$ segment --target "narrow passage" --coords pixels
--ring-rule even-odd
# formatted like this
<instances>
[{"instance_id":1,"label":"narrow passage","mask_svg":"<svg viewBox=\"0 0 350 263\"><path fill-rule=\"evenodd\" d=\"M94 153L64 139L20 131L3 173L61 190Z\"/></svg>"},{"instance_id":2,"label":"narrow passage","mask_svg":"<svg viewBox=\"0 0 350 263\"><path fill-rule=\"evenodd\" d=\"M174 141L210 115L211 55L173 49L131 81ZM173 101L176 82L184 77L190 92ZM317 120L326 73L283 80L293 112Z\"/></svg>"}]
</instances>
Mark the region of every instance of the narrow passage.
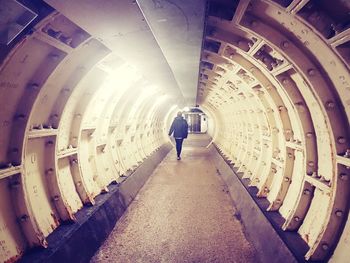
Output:
<instances>
[{"instance_id":1,"label":"narrow passage","mask_svg":"<svg viewBox=\"0 0 350 263\"><path fill-rule=\"evenodd\" d=\"M175 148L170 152L157 168L119 221L109 237L92 259L91 262L216 262L259 262L255 254L255 250L245 237L241 223L234 216L235 212L229 195L223 182L217 173L215 165L211 161L209 150L205 147L208 143L208 137L204 135L190 135L189 139L185 141L181 160L177 162Z\"/></svg>"}]
</instances>

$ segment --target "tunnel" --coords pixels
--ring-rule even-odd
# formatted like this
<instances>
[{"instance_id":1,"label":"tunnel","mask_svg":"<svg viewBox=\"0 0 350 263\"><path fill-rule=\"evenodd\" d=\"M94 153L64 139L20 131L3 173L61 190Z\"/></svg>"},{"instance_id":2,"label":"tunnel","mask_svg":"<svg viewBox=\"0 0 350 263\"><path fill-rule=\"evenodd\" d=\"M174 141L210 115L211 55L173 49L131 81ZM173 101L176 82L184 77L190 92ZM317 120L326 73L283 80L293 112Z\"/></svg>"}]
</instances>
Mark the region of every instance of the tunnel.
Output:
<instances>
[{"instance_id":1,"label":"tunnel","mask_svg":"<svg viewBox=\"0 0 350 263\"><path fill-rule=\"evenodd\" d=\"M210 149L219 174L227 186L241 220L262 262L349 262L350 252L349 186L350 166L350 28L350 2L345 0L115 0L0 0L0 262L88 262L101 245L159 163L169 154L173 154L173 143L168 135L170 124L178 111L184 111L187 120L201 119L207 126L203 132L208 140L204 148ZM193 124L191 132L198 133L202 130Z\"/></svg>"}]
</instances>

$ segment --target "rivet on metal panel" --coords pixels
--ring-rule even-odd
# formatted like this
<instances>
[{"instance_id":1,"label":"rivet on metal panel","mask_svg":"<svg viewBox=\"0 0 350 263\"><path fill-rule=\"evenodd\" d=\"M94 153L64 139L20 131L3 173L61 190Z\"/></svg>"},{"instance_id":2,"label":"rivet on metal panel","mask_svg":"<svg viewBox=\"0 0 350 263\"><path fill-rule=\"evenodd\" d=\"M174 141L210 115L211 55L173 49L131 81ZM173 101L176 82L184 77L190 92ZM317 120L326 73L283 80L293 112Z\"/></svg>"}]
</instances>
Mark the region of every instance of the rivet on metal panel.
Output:
<instances>
[{"instance_id":1,"label":"rivet on metal panel","mask_svg":"<svg viewBox=\"0 0 350 263\"><path fill-rule=\"evenodd\" d=\"M343 215L343 211L339 210L338 209L335 213L335 214L337 217L341 217Z\"/></svg>"},{"instance_id":2,"label":"rivet on metal panel","mask_svg":"<svg viewBox=\"0 0 350 263\"><path fill-rule=\"evenodd\" d=\"M285 78L282 79L282 84L286 84L289 83L289 79Z\"/></svg>"},{"instance_id":3,"label":"rivet on metal panel","mask_svg":"<svg viewBox=\"0 0 350 263\"><path fill-rule=\"evenodd\" d=\"M28 88L34 90L38 90L39 88L39 84L36 83L32 83L28 85Z\"/></svg>"},{"instance_id":4,"label":"rivet on metal panel","mask_svg":"<svg viewBox=\"0 0 350 263\"><path fill-rule=\"evenodd\" d=\"M50 168L46 170L46 174L51 175L53 173L54 169L52 168Z\"/></svg>"},{"instance_id":5,"label":"rivet on metal panel","mask_svg":"<svg viewBox=\"0 0 350 263\"><path fill-rule=\"evenodd\" d=\"M344 173L340 173L339 176L340 179L345 181L348 180L348 175Z\"/></svg>"},{"instance_id":6,"label":"rivet on metal panel","mask_svg":"<svg viewBox=\"0 0 350 263\"><path fill-rule=\"evenodd\" d=\"M339 144L342 144L346 143L346 139L343 137L339 137L338 136L337 141Z\"/></svg>"},{"instance_id":7,"label":"rivet on metal panel","mask_svg":"<svg viewBox=\"0 0 350 263\"><path fill-rule=\"evenodd\" d=\"M25 214L23 215L19 218L20 223L21 222L26 222L29 218L29 216Z\"/></svg>"},{"instance_id":8,"label":"rivet on metal panel","mask_svg":"<svg viewBox=\"0 0 350 263\"><path fill-rule=\"evenodd\" d=\"M314 162L313 161L309 161L308 164L308 166L313 167L314 166Z\"/></svg>"},{"instance_id":9,"label":"rivet on metal panel","mask_svg":"<svg viewBox=\"0 0 350 263\"><path fill-rule=\"evenodd\" d=\"M281 44L282 47L284 48L288 48L289 46L289 42L287 41L283 41Z\"/></svg>"},{"instance_id":10,"label":"rivet on metal panel","mask_svg":"<svg viewBox=\"0 0 350 263\"><path fill-rule=\"evenodd\" d=\"M61 57L57 54L53 53L49 55L50 59L54 61L56 61Z\"/></svg>"},{"instance_id":11,"label":"rivet on metal panel","mask_svg":"<svg viewBox=\"0 0 350 263\"><path fill-rule=\"evenodd\" d=\"M287 135L288 135L292 134L292 130L290 129L285 129L284 133Z\"/></svg>"},{"instance_id":12,"label":"rivet on metal panel","mask_svg":"<svg viewBox=\"0 0 350 263\"><path fill-rule=\"evenodd\" d=\"M328 101L325 103L326 109L328 109L329 110L334 109L335 105L336 104L332 101Z\"/></svg>"},{"instance_id":13,"label":"rivet on metal panel","mask_svg":"<svg viewBox=\"0 0 350 263\"><path fill-rule=\"evenodd\" d=\"M10 184L10 188L18 188L20 186L20 182L19 181L15 181Z\"/></svg>"},{"instance_id":14,"label":"rivet on metal panel","mask_svg":"<svg viewBox=\"0 0 350 263\"><path fill-rule=\"evenodd\" d=\"M286 110L286 107L282 106L278 106L278 110L281 112Z\"/></svg>"},{"instance_id":15,"label":"rivet on metal panel","mask_svg":"<svg viewBox=\"0 0 350 263\"><path fill-rule=\"evenodd\" d=\"M25 114L17 114L15 117L15 119L21 121L25 120L26 116Z\"/></svg>"},{"instance_id":16,"label":"rivet on metal panel","mask_svg":"<svg viewBox=\"0 0 350 263\"><path fill-rule=\"evenodd\" d=\"M297 216L296 215L293 219L295 220L293 221L299 222L300 220L301 219Z\"/></svg>"},{"instance_id":17,"label":"rivet on metal panel","mask_svg":"<svg viewBox=\"0 0 350 263\"><path fill-rule=\"evenodd\" d=\"M329 245L325 243L322 244L322 249L324 250L328 250L329 249Z\"/></svg>"},{"instance_id":18,"label":"rivet on metal panel","mask_svg":"<svg viewBox=\"0 0 350 263\"><path fill-rule=\"evenodd\" d=\"M256 27L258 24L259 23L255 20L252 20L250 23L251 28L252 27Z\"/></svg>"},{"instance_id":19,"label":"rivet on metal panel","mask_svg":"<svg viewBox=\"0 0 350 263\"><path fill-rule=\"evenodd\" d=\"M307 132L306 135L307 138L309 138L313 137L314 134L311 132Z\"/></svg>"},{"instance_id":20,"label":"rivet on metal panel","mask_svg":"<svg viewBox=\"0 0 350 263\"><path fill-rule=\"evenodd\" d=\"M287 177L285 177L284 180L285 182L289 182L291 180Z\"/></svg>"},{"instance_id":21,"label":"rivet on metal panel","mask_svg":"<svg viewBox=\"0 0 350 263\"><path fill-rule=\"evenodd\" d=\"M303 191L304 196L305 195L309 195L310 194L310 190L306 189Z\"/></svg>"},{"instance_id":22,"label":"rivet on metal panel","mask_svg":"<svg viewBox=\"0 0 350 263\"><path fill-rule=\"evenodd\" d=\"M55 195L52 199L53 201L57 201L61 198L60 197L59 195Z\"/></svg>"},{"instance_id":23,"label":"rivet on metal panel","mask_svg":"<svg viewBox=\"0 0 350 263\"><path fill-rule=\"evenodd\" d=\"M344 155L345 158L350 158L350 149L347 149Z\"/></svg>"},{"instance_id":24,"label":"rivet on metal panel","mask_svg":"<svg viewBox=\"0 0 350 263\"><path fill-rule=\"evenodd\" d=\"M316 70L314 69L309 69L307 72L309 76L315 76L316 74Z\"/></svg>"}]
</instances>

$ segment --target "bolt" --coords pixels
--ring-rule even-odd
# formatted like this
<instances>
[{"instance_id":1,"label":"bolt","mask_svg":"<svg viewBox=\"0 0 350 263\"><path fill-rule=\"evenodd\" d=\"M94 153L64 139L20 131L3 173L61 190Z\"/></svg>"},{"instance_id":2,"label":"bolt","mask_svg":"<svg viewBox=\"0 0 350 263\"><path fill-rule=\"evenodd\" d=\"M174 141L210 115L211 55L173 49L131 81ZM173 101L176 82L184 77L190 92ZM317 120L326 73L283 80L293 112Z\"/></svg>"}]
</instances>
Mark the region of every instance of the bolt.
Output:
<instances>
[{"instance_id":1,"label":"bolt","mask_svg":"<svg viewBox=\"0 0 350 263\"><path fill-rule=\"evenodd\" d=\"M283 49L284 48L288 48L289 46L289 42L287 41L283 41L282 44Z\"/></svg>"},{"instance_id":2,"label":"bolt","mask_svg":"<svg viewBox=\"0 0 350 263\"><path fill-rule=\"evenodd\" d=\"M49 56L51 60L56 61L59 59L59 55L57 54L50 54Z\"/></svg>"},{"instance_id":3,"label":"bolt","mask_svg":"<svg viewBox=\"0 0 350 263\"><path fill-rule=\"evenodd\" d=\"M23 215L19 218L20 222L26 222L29 218L29 216L25 214Z\"/></svg>"},{"instance_id":4,"label":"bolt","mask_svg":"<svg viewBox=\"0 0 350 263\"><path fill-rule=\"evenodd\" d=\"M340 210L337 210L335 213L335 214L337 217L341 217L343 214L344 213Z\"/></svg>"},{"instance_id":5,"label":"bolt","mask_svg":"<svg viewBox=\"0 0 350 263\"><path fill-rule=\"evenodd\" d=\"M285 182L289 182L291 180L287 177L285 177L284 180Z\"/></svg>"},{"instance_id":6,"label":"bolt","mask_svg":"<svg viewBox=\"0 0 350 263\"><path fill-rule=\"evenodd\" d=\"M54 170L52 169L54 168L50 168L45 172L50 175L51 174L52 174Z\"/></svg>"},{"instance_id":7,"label":"bolt","mask_svg":"<svg viewBox=\"0 0 350 263\"><path fill-rule=\"evenodd\" d=\"M258 24L258 22L254 20L253 19L250 23L251 28L252 27L256 27Z\"/></svg>"},{"instance_id":8,"label":"bolt","mask_svg":"<svg viewBox=\"0 0 350 263\"><path fill-rule=\"evenodd\" d=\"M322 249L326 251L327 250L329 249L329 245L325 243L323 244L322 245Z\"/></svg>"},{"instance_id":9,"label":"bolt","mask_svg":"<svg viewBox=\"0 0 350 263\"><path fill-rule=\"evenodd\" d=\"M314 166L314 162L313 161L309 161L308 164L308 166L313 167Z\"/></svg>"},{"instance_id":10,"label":"bolt","mask_svg":"<svg viewBox=\"0 0 350 263\"><path fill-rule=\"evenodd\" d=\"M308 76L315 76L316 72L316 70L312 69L310 69L306 72L310 75Z\"/></svg>"},{"instance_id":11,"label":"bolt","mask_svg":"<svg viewBox=\"0 0 350 263\"><path fill-rule=\"evenodd\" d=\"M350 158L350 149L347 149L344 155L345 158Z\"/></svg>"},{"instance_id":12,"label":"bolt","mask_svg":"<svg viewBox=\"0 0 350 263\"><path fill-rule=\"evenodd\" d=\"M310 194L310 190L306 189L303 191L304 196L305 195L309 195Z\"/></svg>"},{"instance_id":13,"label":"bolt","mask_svg":"<svg viewBox=\"0 0 350 263\"><path fill-rule=\"evenodd\" d=\"M326 109L330 110L335 108L335 103L332 101L328 101L325 103Z\"/></svg>"},{"instance_id":14,"label":"bolt","mask_svg":"<svg viewBox=\"0 0 350 263\"><path fill-rule=\"evenodd\" d=\"M15 117L15 119L19 120L23 120L27 117L26 116L25 114L17 114Z\"/></svg>"},{"instance_id":15,"label":"bolt","mask_svg":"<svg viewBox=\"0 0 350 263\"><path fill-rule=\"evenodd\" d=\"M52 201L58 201L60 197L59 195L55 195L52 199L54 200Z\"/></svg>"},{"instance_id":16,"label":"bolt","mask_svg":"<svg viewBox=\"0 0 350 263\"><path fill-rule=\"evenodd\" d=\"M313 137L313 133L311 132L307 132L306 135L307 138L309 138Z\"/></svg>"},{"instance_id":17,"label":"bolt","mask_svg":"<svg viewBox=\"0 0 350 263\"><path fill-rule=\"evenodd\" d=\"M339 137L338 136L337 141L339 144L344 144L346 141L347 140L343 137Z\"/></svg>"},{"instance_id":18,"label":"bolt","mask_svg":"<svg viewBox=\"0 0 350 263\"><path fill-rule=\"evenodd\" d=\"M39 89L39 85L37 83L33 83L29 85L29 88L34 90L38 90Z\"/></svg>"},{"instance_id":19,"label":"bolt","mask_svg":"<svg viewBox=\"0 0 350 263\"><path fill-rule=\"evenodd\" d=\"M282 106L278 106L279 111L283 111L286 110L286 107Z\"/></svg>"},{"instance_id":20,"label":"bolt","mask_svg":"<svg viewBox=\"0 0 350 263\"><path fill-rule=\"evenodd\" d=\"M345 181L348 180L348 175L344 173L340 173L339 176L340 179Z\"/></svg>"},{"instance_id":21,"label":"bolt","mask_svg":"<svg viewBox=\"0 0 350 263\"><path fill-rule=\"evenodd\" d=\"M46 144L46 146L53 146L54 142L52 141L47 141Z\"/></svg>"},{"instance_id":22,"label":"bolt","mask_svg":"<svg viewBox=\"0 0 350 263\"><path fill-rule=\"evenodd\" d=\"M294 221L299 222L300 220L301 219L297 216L295 216L294 219Z\"/></svg>"},{"instance_id":23,"label":"bolt","mask_svg":"<svg viewBox=\"0 0 350 263\"><path fill-rule=\"evenodd\" d=\"M20 182L19 181L15 181L11 183L10 186L12 188L18 188L20 186Z\"/></svg>"}]
</instances>

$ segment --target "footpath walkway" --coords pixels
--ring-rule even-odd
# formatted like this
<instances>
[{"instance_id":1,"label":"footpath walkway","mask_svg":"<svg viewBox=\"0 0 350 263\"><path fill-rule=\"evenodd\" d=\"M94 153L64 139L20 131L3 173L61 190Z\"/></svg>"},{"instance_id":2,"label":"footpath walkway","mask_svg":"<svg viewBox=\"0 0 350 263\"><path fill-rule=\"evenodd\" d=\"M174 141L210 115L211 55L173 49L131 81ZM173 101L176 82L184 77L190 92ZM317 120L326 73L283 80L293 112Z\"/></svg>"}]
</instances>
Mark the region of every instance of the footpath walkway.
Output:
<instances>
[{"instance_id":1,"label":"footpath walkway","mask_svg":"<svg viewBox=\"0 0 350 263\"><path fill-rule=\"evenodd\" d=\"M245 237L243 226L235 217L235 212L229 195L223 182L217 173L216 168L211 160L209 151L205 147L208 143L208 138L204 135L191 135L184 145L181 161L177 161L174 148L159 165L115 227L109 237L92 259L90 263L101 262L206 262L259 262L255 254L255 250Z\"/></svg>"}]
</instances>

